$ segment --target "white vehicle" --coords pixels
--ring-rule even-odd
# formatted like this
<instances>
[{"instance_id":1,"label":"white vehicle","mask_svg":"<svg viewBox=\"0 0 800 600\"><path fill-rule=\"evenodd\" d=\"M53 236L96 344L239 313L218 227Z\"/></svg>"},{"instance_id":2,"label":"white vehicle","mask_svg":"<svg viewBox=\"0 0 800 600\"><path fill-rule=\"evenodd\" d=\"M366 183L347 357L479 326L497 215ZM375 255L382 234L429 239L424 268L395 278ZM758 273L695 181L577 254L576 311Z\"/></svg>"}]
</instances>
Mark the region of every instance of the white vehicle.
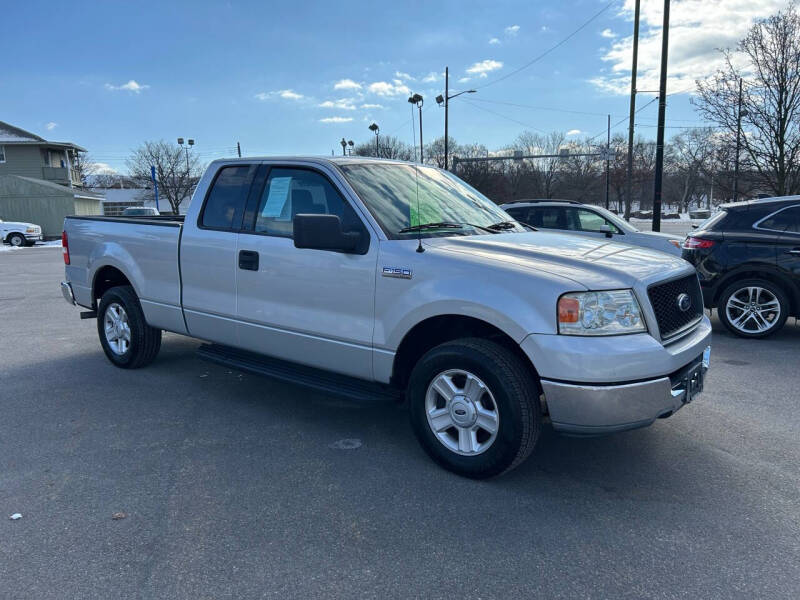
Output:
<instances>
[{"instance_id":1,"label":"white vehicle","mask_svg":"<svg viewBox=\"0 0 800 600\"><path fill-rule=\"evenodd\" d=\"M222 159L212 162L200 180L185 218L66 217L63 243L66 277L61 289L67 301L87 308L84 317L96 317L100 344L111 363L123 368L142 367L155 359L165 330L209 341L200 354L222 364L304 384L326 392L363 397L390 394L407 398L413 431L430 456L447 469L469 477L490 477L517 466L533 451L543 422L570 434L593 435L646 426L677 411L701 391L709 357L711 329L694 267L678 257L614 242L525 229L485 197L447 171L407 163L363 158L297 158Z\"/></svg>"},{"instance_id":2,"label":"white vehicle","mask_svg":"<svg viewBox=\"0 0 800 600\"><path fill-rule=\"evenodd\" d=\"M4 242L16 247L20 247L28 245L32 245L36 242L42 240L42 231L40 226L34 224L22 222L7 222L0 219L0 239Z\"/></svg>"},{"instance_id":3,"label":"white vehicle","mask_svg":"<svg viewBox=\"0 0 800 600\"><path fill-rule=\"evenodd\" d=\"M160 216L159 212L156 208L152 207L128 207L123 210L122 216Z\"/></svg>"},{"instance_id":4,"label":"white vehicle","mask_svg":"<svg viewBox=\"0 0 800 600\"><path fill-rule=\"evenodd\" d=\"M622 243L659 250L680 256L683 238L675 235L657 232L642 232L618 216L604 208L568 200L523 200L500 205L504 210L516 220L538 229L556 230L591 237L612 239Z\"/></svg>"}]
</instances>

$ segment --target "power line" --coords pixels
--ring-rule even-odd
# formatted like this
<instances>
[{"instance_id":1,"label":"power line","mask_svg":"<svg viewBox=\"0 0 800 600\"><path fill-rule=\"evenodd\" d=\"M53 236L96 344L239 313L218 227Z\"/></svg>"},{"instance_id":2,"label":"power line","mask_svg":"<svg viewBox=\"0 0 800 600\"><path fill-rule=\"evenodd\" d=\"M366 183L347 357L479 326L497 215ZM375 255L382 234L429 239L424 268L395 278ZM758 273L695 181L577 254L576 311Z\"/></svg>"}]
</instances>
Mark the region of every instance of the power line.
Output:
<instances>
[{"instance_id":1,"label":"power line","mask_svg":"<svg viewBox=\"0 0 800 600\"><path fill-rule=\"evenodd\" d=\"M478 105L466 99L462 99L462 101L474 107L499 117L531 129L533 129L542 133L548 133L543 130L539 128L513 118L502 114L484 107Z\"/></svg>"},{"instance_id":2,"label":"power line","mask_svg":"<svg viewBox=\"0 0 800 600\"><path fill-rule=\"evenodd\" d=\"M539 110L559 112L574 114L594 116L605 116L609 113L604 113L583 111L530 105L499 101L476 97L470 99L473 101L509 106ZM619 115L611 115L615 117Z\"/></svg>"},{"instance_id":3,"label":"power line","mask_svg":"<svg viewBox=\"0 0 800 600\"><path fill-rule=\"evenodd\" d=\"M596 13L571 33L524 65L508 73L481 86L476 87L476 89L482 89L489 86L504 80L528 68L548 55L571 39L616 3L612 1Z\"/></svg>"}]
</instances>

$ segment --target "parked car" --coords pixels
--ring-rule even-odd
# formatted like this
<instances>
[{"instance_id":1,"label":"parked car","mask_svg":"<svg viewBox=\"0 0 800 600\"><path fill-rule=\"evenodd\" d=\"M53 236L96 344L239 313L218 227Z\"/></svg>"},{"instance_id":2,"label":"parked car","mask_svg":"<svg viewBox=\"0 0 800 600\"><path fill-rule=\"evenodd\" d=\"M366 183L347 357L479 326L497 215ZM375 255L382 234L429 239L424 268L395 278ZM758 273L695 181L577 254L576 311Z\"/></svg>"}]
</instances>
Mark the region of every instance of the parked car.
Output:
<instances>
[{"instance_id":1,"label":"parked car","mask_svg":"<svg viewBox=\"0 0 800 600\"><path fill-rule=\"evenodd\" d=\"M160 214L156 208L152 207L128 207L123 210L122 216L159 216Z\"/></svg>"},{"instance_id":2,"label":"parked car","mask_svg":"<svg viewBox=\"0 0 800 600\"><path fill-rule=\"evenodd\" d=\"M679 257L608 241L550 232L529 232L485 197L447 171L395 161L346 157L217 160L200 179L185 219L67 217L63 239L66 281L61 284L65 299L88 309L84 317L96 317L100 344L111 363L123 368L143 367L157 357L163 329L213 342L201 348L201 355L230 366L306 384L317 389L363 397L385 394L407 398L412 429L429 455L445 468L470 477L490 477L517 466L532 452L545 416L558 431L587 436L646 426L677 411L702 389L712 335L694 268Z\"/></svg>"},{"instance_id":3,"label":"parked car","mask_svg":"<svg viewBox=\"0 0 800 600\"><path fill-rule=\"evenodd\" d=\"M516 220L538 229L554 230L592 237L613 239L627 244L659 250L677 255L681 253L681 238L672 234L653 232L643 232L613 213L601 207L568 200L524 200L500 205L504 210Z\"/></svg>"},{"instance_id":4,"label":"parked car","mask_svg":"<svg viewBox=\"0 0 800 600\"><path fill-rule=\"evenodd\" d=\"M761 199L725 205L687 237L683 245L683 257L696 266L699 275L705 306L717 309L721 322L732 332L740 337L755 338L766 337L780 331L789 316L800 317L800 196Z\"/></svg>"},{"instance_id":5,"label":"parked car","mask_svg":"<svg viewBox=\"0 0 800 600\"><path fill-rule=\"evenodd\" d=\"M40 226L31 223L21 222L7 222L0 219L0 240L15 247L21 247L27 245L32 245L36 242L42 240L42 230Z\"/></svg>"}]
</instances>

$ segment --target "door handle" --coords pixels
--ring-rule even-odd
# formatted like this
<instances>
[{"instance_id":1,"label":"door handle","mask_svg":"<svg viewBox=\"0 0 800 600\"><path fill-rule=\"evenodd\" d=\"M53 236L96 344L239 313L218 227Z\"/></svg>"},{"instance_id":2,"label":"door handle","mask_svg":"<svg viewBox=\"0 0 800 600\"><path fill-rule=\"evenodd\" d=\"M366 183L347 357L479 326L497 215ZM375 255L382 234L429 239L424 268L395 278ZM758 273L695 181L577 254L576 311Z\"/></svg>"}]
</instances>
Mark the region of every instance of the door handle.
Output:
<instances>
[{"instance_id":1,"label":"door handle","mask_svg":"<svg viewBox=\"0 0 800 600\"><path fill-rule=\"evenodd\" d=\"M259 271L259 255L257 251L241 250L238 257L238 264L239 268L244 270Z\"/></svg>"},{"instance_id":2,"label":"door handle","mask_svg":"<svg viewBox=\"0 0 800 600\"><path fill-rule=\"evenodd\" d=\"M796 255L800 255L800 247L796 248L794 248L786 252L789 254Z\"/></svg>"}]
</instances>

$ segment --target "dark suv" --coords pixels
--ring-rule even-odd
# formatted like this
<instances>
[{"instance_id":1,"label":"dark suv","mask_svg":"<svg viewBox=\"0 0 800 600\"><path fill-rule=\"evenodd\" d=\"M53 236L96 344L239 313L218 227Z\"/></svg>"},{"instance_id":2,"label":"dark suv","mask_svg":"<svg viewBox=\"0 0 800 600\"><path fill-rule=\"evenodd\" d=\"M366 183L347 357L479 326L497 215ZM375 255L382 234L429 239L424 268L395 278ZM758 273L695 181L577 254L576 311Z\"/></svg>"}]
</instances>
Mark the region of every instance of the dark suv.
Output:
<instances>
[{"instance_id":1,"label":"dark suv","mask_svg":"<svg viewBox=\"0 0 800 600\"><path fill-rule=\"evenodd\" d=\"M800 317L800 196L766 199L722 205L721 210L703 223L683 243L682 256L697 268L706 308L717 308L720 319L729 330L742 337L766 337L780 330L789 316Z\"/></svg>"}]
</instances>

